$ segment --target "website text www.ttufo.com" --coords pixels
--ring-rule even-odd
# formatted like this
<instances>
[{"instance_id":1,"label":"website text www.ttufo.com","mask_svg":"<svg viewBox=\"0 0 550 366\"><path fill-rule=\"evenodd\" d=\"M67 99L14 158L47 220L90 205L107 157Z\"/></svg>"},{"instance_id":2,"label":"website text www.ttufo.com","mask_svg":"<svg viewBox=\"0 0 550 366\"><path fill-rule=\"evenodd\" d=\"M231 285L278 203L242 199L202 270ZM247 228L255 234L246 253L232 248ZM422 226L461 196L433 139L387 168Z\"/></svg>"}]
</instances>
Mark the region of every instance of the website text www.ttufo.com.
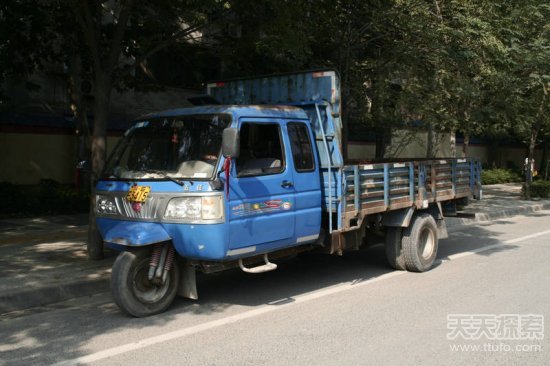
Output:
<instances>
[{"instance_id":1,"label":"website text www.ttufo.com","mask_svg":"<svg viewBox=\"0 0 550 366\"><path fill-rule=\"evenodd\" d=\"M456 352L542 352L542 344L519 344L491 343L485 343L483 344L450 344L449 346L451 351Z\"/></svg>"},{"instance_id":2,"label":"website text www.ttufo.com","mask_svg":"<svg viewBox=\"0 0 550 366\"><path fill-rule=\"evenodd\" d=\"M541 352L543 348L541 343L544 339L544 316L540 314L447 314L447 339L454 342L449 345L451 352Z\"/></svg>"}]
</instances>

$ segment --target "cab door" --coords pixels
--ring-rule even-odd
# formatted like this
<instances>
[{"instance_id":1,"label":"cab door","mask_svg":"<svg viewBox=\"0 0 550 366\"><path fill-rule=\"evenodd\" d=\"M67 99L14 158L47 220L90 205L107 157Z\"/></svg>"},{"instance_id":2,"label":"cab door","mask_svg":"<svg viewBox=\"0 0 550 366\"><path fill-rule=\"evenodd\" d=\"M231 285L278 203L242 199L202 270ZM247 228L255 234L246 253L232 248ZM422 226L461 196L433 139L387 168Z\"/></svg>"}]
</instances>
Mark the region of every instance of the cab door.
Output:
<instances>
[{"instance_id":1,"label":"cab door","mask_svg":"<svg viewBox=\"0 0 550 366\"><path fill-rule=\"evenodd\" d=\"M295 200L295 212L296 244L302 244L316 241L319 237L321 224L321 186L317 157L313 149L314 144L313 135L310 127L308 121L287 121L286 127L290 148L290 158L293 168L293 176Z\"/></svg>"},{"instance_id":2,"label":"cab door","mask_svg":"<svg viewBox=\"0 0 550 366\"><path fill-rule=\"evenodd\" d=\"M234 256L257 252L262 250L266 251L290 245L296 242L295 223L295 194L293 169L286 154L288 141L285 137L284 122L276 119L258 118L242 118L239 123L241 147L239 157L235 160L230 187L229 208L230 235L228 256Z\"/></svg>"}]
</instances>

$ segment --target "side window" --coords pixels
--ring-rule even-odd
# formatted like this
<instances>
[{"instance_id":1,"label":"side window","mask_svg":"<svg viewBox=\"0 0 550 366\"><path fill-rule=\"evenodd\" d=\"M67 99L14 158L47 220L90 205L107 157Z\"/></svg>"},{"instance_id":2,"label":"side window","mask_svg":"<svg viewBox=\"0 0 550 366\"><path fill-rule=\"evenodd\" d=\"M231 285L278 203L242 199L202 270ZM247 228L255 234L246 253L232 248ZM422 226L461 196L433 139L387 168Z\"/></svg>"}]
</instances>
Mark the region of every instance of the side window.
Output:
<instances>
[{"instance_id":1,"label":"side window","mask_svg":"<svg viewBox=\"0 0 550 366\"><path fill-rule=\"evenodd\" d=\"M299 172L314 171L314 161L312 148L307 127L304 123L288 123L287 127L291 143L291 147L295 169Z\"/></svg>"},{"instance_id":2,"label":"side window","mask_svg":"<svg viewBox=\"0 0 550 366\"><path fill-rule=\"evenodd\" d=\"M281 140L280 127L278 124L257 123L243 123L240 132L240 154L236 164L237 174L239 177L246 176L254 176L281 173L285 167L284 154Z\"/></svg>"}]
</instances>

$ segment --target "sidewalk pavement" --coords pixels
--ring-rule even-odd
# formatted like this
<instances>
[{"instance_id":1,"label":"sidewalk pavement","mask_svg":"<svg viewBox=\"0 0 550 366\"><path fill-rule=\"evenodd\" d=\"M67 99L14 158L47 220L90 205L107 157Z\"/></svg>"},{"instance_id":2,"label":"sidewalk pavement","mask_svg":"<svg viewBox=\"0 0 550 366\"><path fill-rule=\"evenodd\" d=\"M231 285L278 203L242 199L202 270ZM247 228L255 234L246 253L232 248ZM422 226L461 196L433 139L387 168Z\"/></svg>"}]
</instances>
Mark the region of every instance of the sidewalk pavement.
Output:
<instances>
[{"instance_id":1,"label":"sidewalk pavement","mask_svg":"<svg viewBox=\"0 0 550 366\"><path fill-rule=\"evenodd\" d=\"M78 297L89 296L97 293L109 291L109 281L111 268L117 253L106 249L106 257L99 261L87 260L86 248L87 214L82 215L0 220L0 315L55 303ZM447 224L451 232L465 225L519 215L524 215L550 208L550 200L528 201L521 200L520 192L521 184L502 184L484 187L484 196L482 201L471 200L460 218L447 218Z\"/></svg>"}]
</instances>

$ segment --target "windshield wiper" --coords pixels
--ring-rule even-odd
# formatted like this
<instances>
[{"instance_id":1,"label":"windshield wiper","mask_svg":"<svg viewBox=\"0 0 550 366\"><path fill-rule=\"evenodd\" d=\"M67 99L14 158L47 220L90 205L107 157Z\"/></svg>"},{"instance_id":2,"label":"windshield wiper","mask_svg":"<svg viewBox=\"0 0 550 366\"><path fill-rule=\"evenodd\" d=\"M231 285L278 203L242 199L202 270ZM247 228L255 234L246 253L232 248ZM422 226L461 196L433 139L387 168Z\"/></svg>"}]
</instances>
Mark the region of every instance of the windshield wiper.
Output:
<instances>
[{"instance_id":1,"label":"windshield wiper","mask_svg":"<svg viewBox=\"0 0 550 366\"><path fill-rule=\"evenodd\" d=\"M167 179L181 186L185 185L183 184L185 183L181 181L169 176L165 172L157 170L148 170L146 169L141 171L148 173L161 175L162 177Z\"/></svg>"}]
</instances>

